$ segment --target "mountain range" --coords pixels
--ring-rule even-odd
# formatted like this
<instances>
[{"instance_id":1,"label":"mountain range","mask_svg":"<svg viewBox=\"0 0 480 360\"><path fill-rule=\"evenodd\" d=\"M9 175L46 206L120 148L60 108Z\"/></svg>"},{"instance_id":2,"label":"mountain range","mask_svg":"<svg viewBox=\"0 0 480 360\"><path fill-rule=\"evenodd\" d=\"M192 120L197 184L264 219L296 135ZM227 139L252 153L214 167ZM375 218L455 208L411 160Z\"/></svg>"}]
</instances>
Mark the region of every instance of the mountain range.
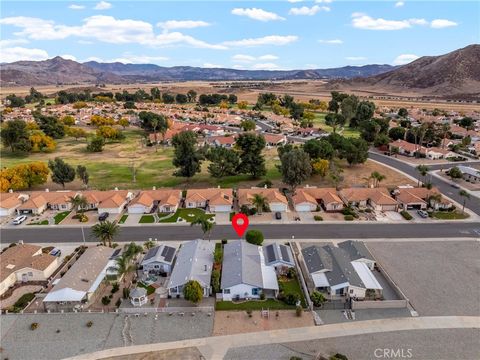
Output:
<instances>
[{"instance_id":1,"label":"mountain range","mask_svg":"<svg viewBox=\"0 0 480 360\"><path fill-rule=\"evenodd\" d=\"M69 85L78 85L106 83L117 84L168 81L204 80L208 81L263 80L289 80L302 79L309 80L324 79L328 80L327 89L352 90L360 89L373 92L402 93L415 92L419 94L455 98L472 98L480 97L480 45L475 44L438 56L425 56L403 66L380 65L350 66L326 69L296 70L243 70L223 68L207 68L184 66L164 67L152 64L101 63L93 61L82 63L57 57L42 61L20 61L0 65L0 86Z\"/></svg>"}]
</instances>

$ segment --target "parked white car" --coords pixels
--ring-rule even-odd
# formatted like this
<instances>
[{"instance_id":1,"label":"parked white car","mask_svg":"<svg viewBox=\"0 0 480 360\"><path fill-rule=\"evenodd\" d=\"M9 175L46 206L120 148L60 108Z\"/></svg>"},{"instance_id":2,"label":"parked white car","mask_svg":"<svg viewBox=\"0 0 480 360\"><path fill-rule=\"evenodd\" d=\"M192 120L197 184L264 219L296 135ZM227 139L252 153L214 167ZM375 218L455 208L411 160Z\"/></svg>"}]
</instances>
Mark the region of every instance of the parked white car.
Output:
<instances>
[{"instance_id":1,"label":"parked white car","mask_svg":"<svg viewBox=\"0 0 480 360\"><path fill-rule=\"evenodd\" d=\"M13 221L12 223L15 225L18 225L25 221L27 218L27 216L23 215L16 217Z\"/></svg>"}]
</instances>

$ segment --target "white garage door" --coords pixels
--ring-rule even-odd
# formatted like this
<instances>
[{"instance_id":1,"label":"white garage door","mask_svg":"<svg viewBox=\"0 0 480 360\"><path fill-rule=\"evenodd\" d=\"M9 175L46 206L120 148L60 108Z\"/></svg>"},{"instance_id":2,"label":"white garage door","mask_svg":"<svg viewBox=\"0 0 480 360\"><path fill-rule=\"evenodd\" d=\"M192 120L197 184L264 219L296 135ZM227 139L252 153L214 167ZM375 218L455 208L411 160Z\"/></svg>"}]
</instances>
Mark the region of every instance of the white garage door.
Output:
<instances>
[{"instance_id":1,"label":"white garage door","mask_svg":"<svg viewBox=\"0 0 480 360\"><path fill-rule=\"evenodd\" d=\"M143 214L146 210L146 208L142 205L133 205L128 207L128 213L131 214Z\"/></svg>"},{"instance_id":2,"label":"white garage door","mask_svg":"<svg viewBox=\"0 0 480 360\"><path fill-rule=\"evenodd\" d=\"M309 205L307 204L299 204L295 206L296 211L301 212L305 212L312 211Z\"/></svg>"},{"instance_id":3,"label":"white garage door","mask_svg":"<svg viewBox=\"0 0 480 360\"><path fill-rule=\"evenodd\" d=\"M272 212L285 212L286 210L286 205L282 204L270 204L270 208Z\"/></svg>"},{"instance_id":4,"label":"white garage door","mask_svg":"<svg viewBox=\"0 0 480 360\"><path fill-rule=\"evenodd\" d=\"M210 210L213 212L230 212L231 210L231 206L229 205L218 205L214 206L210 206Z\"/></svg>"}]
</instances>

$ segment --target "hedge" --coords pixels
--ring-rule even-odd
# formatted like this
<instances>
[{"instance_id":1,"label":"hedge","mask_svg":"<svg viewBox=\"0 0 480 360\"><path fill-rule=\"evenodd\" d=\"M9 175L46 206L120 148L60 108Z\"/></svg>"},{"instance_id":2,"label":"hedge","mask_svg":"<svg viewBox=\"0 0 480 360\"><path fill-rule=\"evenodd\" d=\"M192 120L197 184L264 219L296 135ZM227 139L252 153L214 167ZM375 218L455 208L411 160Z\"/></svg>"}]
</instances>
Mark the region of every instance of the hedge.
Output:
<instances>
[{"instance_id":1,"label":"hedge","mask_svg":"<svg viewBox=\"0 0 480 360\"><path fill-rule=\"evenodd\" d=\"M404 210L399 213L403 216L403 218L407 220L411 220L413 217L406 211Z\"/></svg>"}]
</instances>

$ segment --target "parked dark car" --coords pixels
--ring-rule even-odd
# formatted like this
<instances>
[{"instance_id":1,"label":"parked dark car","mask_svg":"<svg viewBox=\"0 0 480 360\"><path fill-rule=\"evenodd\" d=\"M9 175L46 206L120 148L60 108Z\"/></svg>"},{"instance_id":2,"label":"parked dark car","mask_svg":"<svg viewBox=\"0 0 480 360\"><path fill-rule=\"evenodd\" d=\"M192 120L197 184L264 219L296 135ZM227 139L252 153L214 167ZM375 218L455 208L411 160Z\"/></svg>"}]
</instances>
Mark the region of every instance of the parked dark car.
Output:
<instances>
[{"instance_id":1,"label":"parked dark car","mask_svg":"<svg viewBox=\"0 0 480 360\"><path fill-rule=\"evenodd\" d=\"M104 221L108 218L109 214L108 212L105 212L100 214L98 219L100 220L98 221Z\"/></svg>"},{"instance_id":2,"label":"parked dark car","mask_svg":"<svg viewBox=\"0 0 480 360\"><path fill-rule=\"evenodd\" d=\"M275 218L278 220L282 219L282 217L281 212L276 212L275 214Z\"/></svg>"}]
</instances>

